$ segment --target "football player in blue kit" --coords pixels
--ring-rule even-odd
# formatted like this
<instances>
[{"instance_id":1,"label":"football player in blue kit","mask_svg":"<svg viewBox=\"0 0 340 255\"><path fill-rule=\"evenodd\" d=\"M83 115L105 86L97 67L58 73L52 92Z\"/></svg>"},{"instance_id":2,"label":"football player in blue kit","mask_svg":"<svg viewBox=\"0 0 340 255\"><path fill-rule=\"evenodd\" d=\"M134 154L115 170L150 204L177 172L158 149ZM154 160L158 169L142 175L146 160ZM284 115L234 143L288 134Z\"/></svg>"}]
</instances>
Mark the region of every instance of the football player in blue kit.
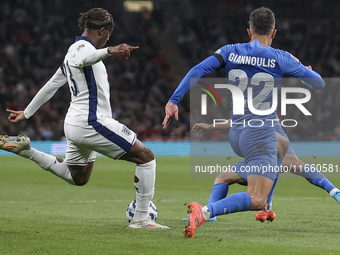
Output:
<instances>
[{"instance_id":1,"label":"football player in blue kit","mask_svg":"<svg viewBox=\"0 0 340 255\"><path fill-rule=\"evenodd\" d=\"M194 237L194 231L203 223L210 218L219 215L251 210L262 210L267 203L268 196L275 185L280 171L264 171L281 165L289 144L288 139L276 133L273 124L267 119L276 120L276 109L272 110L272 102L273 90L279 87L282 76L288 76L301 78L307 86L313 89L323 88L325 84L320 75L302 64L288 52L270 47L272 40L276 34L274 13L269 9L261 6L250 14L248 33L250 39L250 43L229 44L218 49L214 54L192 68L183 79L171 97L165 108L166 115L162 124L165 129L174 115L178 121L178 103L184 95L190 88L190 78L197 79L218 69L225 67L228 83L237 86L243 93L244 98L254 106L251 112L249 103L244 106L244 114L235 113L236 106L243 105L243 97L241 102L232 98L232 106L233 110L231 117L233 123L239 123L230 127L229 136L231 145L236 154L244 158L247 169L258 169L254 171L247 171L239 173L240 177L247 180L247 192L236 193L213 203L203 206L195 202L189 204L187 223L183 232L186 237ZM262 126L257 128L244 124L253 119L252 126ZM263 115L263 111L268 112Z\"/></svg>"},{"instance_id":2,"label":"football player in blue kit","mask_svg":"<svg viewBox=\"0 0 340 255\"><path fill-rule=\"evenodd\" d=\"M308 164L306 164L299 159L291 145L289 147L282 164L284 171L288 170L290 173L302 176L309 182L314 185L323 189L329 193L331 197L335 199L340 204L340 190L322 174L320 170ZM228 193L229 186L235 183L246 185L246 179L241 178L237 173L233 175L227 172L218 175L215 179L209 199L209 204L225 198ZM266 220L272 221L276 218L276 214L273 212L272 205L273 194L274 190L272 190L268 197L266 206L255 215L256 220L263 222ZM213 125L213 124L199 123L193 124L192 132L199 134L204 131L221 130L230 130L230 118L227 123ZM275 131L288 139L287 135L282 128L279 122L275 122ZM232 166L236 173L240 171L241 167L245 167L245 161L244 159ZM216 216L207 220L210 221L216 221ZM182 220L188 220L186 218Z\"/></svg>"}]
</instances>

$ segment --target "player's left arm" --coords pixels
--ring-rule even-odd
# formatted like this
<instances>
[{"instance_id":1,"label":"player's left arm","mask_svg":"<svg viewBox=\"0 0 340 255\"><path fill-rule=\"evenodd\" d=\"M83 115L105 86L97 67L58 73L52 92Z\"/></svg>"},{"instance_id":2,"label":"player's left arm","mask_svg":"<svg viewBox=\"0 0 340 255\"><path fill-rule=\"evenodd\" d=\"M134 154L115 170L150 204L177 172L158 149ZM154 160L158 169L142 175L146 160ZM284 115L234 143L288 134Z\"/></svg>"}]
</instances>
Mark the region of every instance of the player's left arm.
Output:
<instances>
[{"instance_id":1,"label":"player's left arm","mask_svg":"<svg viewBox=\"0 0 340 255\"><path fill-rule=\"evenodd\" d=\"M305 66L295 57L291 54L287 52L286 51L283 55L282 62L282 68L284 72L284 74L286 74L293 77L301 78L304 84L310 88L314 90L323 88L325 87L325 83L320 74L314 71L313 71L311 66Z\"/></svg>"},{"instance_id":2,"label":"player's left arm","mask_svg":"<svg viewBox=\"0 0 340 255\"><path fill-rule=\"evenodd\" d=\"M314 90L323 88L325 87L325 83L320 74L312 70L312 68L310 65L305 68L307 68L304 74L301 78L302 78L302 81L305 85Z\"/></svg>"}]
</instances>

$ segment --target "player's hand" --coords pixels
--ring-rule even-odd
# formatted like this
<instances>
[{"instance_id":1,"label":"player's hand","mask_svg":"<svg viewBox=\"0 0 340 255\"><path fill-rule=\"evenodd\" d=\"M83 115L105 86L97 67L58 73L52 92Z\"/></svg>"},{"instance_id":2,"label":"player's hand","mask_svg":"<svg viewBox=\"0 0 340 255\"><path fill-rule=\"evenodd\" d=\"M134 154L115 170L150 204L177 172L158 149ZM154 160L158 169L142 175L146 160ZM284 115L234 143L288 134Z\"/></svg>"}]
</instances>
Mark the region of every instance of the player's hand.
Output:
<instances>
[{"instance_id":1,"label":"player's hand","mask_svg":"<svg viewBox=\"0 0 340 255\"><path fill-rule=\"evenodd\" d=\"M123 43L113 47L109 47L108 49L108 53L118 55L116 54L121 54L125 55L125 56L127 60L130 56L130 52L135 49L137 49L140 47L138 46L131 46L127 44Z\"/></svg>"},{"instance_id":2,"label":"player's hand","mask_svg":"<svg viewBox=\"0 0 340 255\"><path fill-rule=\"evenodd\" d=\"M24 120L26 120L26 119L24 115L24 111L15 111L10 109L6 109L7 112L10 112L8 119L9 121L14 123L18 123Z\"/></svg>"},{"instance_id":3,"label":"player's hand","mask_svg":"<svg viewBox=\"0 0 340 255\"><path fill-rule=\"evenodd\" d=\"M162 125L164 130L167 126L168 126L173 116L176 118L174 119L178 121L178 109L177 105L176 105L169 101L166 105L165 107L165 111L166 115L164 119Z\"/></svg>"},{"instance_id":4,"label":"player's hand","mask_svg":"<svg viewBox=\"0 0 340 255\"><path fill-rule=\"evenodd\" d=\"M313 70L311 65L309 65L305 67L309 68L307 69ZM300 81L304 84L307 84L302 80Z\"/></svg>"},{"instance_id":5,"label":"player's hand","mask_svg":"<svg viewBox=\"0 0 340 255\"><path fill-rule=\"evenodd\" d=\"M197 133L199 134L203 132L203 131L210 130L212 125L204 123L196 123L192 128L191 132Z\"/></svg>"}]
</instances>

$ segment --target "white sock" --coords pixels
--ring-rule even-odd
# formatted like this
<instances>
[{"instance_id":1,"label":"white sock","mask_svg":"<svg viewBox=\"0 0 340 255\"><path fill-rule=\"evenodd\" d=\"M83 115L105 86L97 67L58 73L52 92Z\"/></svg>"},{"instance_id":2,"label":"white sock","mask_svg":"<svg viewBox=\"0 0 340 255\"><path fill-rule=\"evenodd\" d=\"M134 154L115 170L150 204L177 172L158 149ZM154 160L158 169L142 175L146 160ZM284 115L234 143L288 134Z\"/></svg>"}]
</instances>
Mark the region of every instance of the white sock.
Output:
<instances>
[{"instance_id":1,"label":"white sock","mask_svg":"<svg viewBox=\"0 0 340 255\"><path fill-rule=\"evenodd\" d=\"M135 177L135 182L134 184L136 188L136 208L135 213L133 219L135 222L143 220L149 217L149 206L154 194L154 189L156 174L156 163L155 159L147 163L141 164L136 166Z\"/></svg>"},{"instance_id":2,"label":"white sock","mask_svg":"<svg viewBox=\"0 0 340 255\"><path fill-rule=\"evenodd\" d=\"M331 197L333 193L338 191L340 189L336 188L333 188L329 193Z\"/></svg>"},{"instance_id":3,"label":"white sock","mask_svg":"<svg viewBox=\"0 0 340 255\"><path fill-rule=\"evenodd\" d=\"M267 212L271 210L272 208L272 202L268 204L266 204L265 209Z\"/></svg>"},{"instance_id":4,"label":"white sock","mask_svg":"<svg viewBox=\"0 0 340 255\"><path fill-rule=\"evenodd\" d=\"M33 161L39 165L39 166L48 171L68 182L70 184L74 185L74 182L69 169L65 161L59 162L56 157L37 150L37 149L31 147L30 149L24 150L18 153L21 156L29 159Z\"/></svg>"},{"instance_id":5,"label":"white sock","mask_svg":"<svg viewBox=\"0 0 340 255\"><path fill-rule=\"evenodd\" d=\"M205 219L206 220L210 219L210 212L207 206L203 206L202 209L203 216Z\"/></svg>"}]
</instances>

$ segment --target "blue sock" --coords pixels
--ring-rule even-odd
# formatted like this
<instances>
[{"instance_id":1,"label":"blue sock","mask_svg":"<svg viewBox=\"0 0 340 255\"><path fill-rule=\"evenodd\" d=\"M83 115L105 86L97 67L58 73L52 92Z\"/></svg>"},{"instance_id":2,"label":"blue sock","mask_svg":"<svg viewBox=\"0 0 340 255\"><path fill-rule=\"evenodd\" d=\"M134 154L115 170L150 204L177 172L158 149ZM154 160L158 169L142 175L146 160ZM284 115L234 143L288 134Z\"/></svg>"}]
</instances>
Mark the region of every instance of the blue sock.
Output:
<instances>
[{"instance_id":1,"label":"blue sock","mask_svg":"<svg viewBox=\"0 0 340 255\"><path fill-rule=\"evenodd\" d=\"M222 183L218 183L213 185L211 193L209 199L209 204L216 202L226 197L228 192L228 184Z\"/></svg>"},{"instance_id":2,"label":"blue sock","mask_svg":"<svg viewBox=\"0 0 340 255\"><path fill-rule=\"evenodd\" d=\"M318 169L314 167L307 164L306 164L304 168L301 173L302 178L303 177L311 183L325 190L329 193L332 189L336 188Z\"/></svg>"},{"instance_id":3,"label":"blue sock","mask_svg":"<svg viewBox=\"0 0 340 255\"><path fill-rule=\"evenodd\" d=\"M271 191L269 195L268 196L267 200L267 204L270 204L271 203L273 198L274 192L279 176L280 172L279 174L279 171L274 181L274 183ZM277 160L277 164L280 168L282 164L284 158L278 158Z\"/></svg>"},{"instance_id":4,"label":"blue sock","mask_svg":"<svg viewBox=\"0 0 340 255\"><path fill-rule=\"evenodd\" d=\"M250 209L251 201L251 197L248 193L242 192L238 193L234 193L223 199L208 205L207 206L209 210L210 214L210 217L237 212L243 211L247 211Z\"/></svg>"}]
</instances>

